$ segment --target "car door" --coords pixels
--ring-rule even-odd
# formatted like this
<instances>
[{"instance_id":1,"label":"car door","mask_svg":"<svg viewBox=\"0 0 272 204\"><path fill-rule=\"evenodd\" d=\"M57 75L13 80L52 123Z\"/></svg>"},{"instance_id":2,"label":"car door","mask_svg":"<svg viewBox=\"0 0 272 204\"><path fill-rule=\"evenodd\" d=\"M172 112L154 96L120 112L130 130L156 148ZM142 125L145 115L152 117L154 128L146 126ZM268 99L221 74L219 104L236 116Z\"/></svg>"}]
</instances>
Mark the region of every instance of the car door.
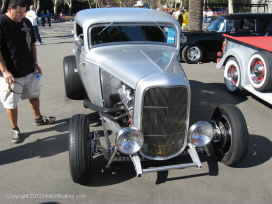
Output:
<instances>
[{"instance_id":1,"label":"car door","mask_svg":"<svg viewBox=\"0 0 272 204\"><path fill-rule=\"evenodd\" d=\"M257 26L258 28L258 32L260 36L264 36L266 35L271 36L272 34L272 14L270 18L260 18L259 17Z\"/></svg>"}]
</instances>

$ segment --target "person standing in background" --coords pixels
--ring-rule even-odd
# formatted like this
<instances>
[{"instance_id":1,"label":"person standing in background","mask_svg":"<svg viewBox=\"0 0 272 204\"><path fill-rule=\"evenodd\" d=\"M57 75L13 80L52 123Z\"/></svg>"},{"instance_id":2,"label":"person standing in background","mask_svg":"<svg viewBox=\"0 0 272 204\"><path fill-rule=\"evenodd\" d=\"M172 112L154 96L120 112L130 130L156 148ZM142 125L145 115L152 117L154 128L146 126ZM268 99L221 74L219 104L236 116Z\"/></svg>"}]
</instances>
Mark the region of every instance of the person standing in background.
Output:
<instances>
[{"instance_id":1,"label":"person standing in background","mask_svg":"<svg viewBox=\"0 0 272 204\"><path fill-rule=\"evenodd\" d=\"M42 26L45 27L45 17L44 10L42 10L40 14L41 16Z\"/></svg>"},{"instance_id":2,"label":"person standing in background","mask_svg":"<svg viewBox=\"0 0 272 204\"><path fill-rule=\"evenodd\" d=\"M177 21L180 23L181 28L182 28L183 18L184 11L181 9L180 8L180 13L179 13Z\"/></svg>"},{"instance_id":3,"label":"person standing in background","mask_svg":"<svg viewBox=\"0 0 272 204\"><path fill-rule=\"evenodd\" d=\"M62 22L63 20L63 13L61 11L60 16Z\"/></svg>"},{"instance_id":4,"label":"person standing in background","mask_svg":"<svg viewBox=\"0 0 272 204\"><path fill-rule=\"evenodd\" d=\"M40 45L45 42L41 39L39 32L37 21L38 17L35 11L34 10L34 6L32 5L31 4L30 9L26 14L26 18L27 18L31 21L36 37L39 43L39 45Z\"/></svg>"},{"instance_id":5,"label":"person standing in background","mask_svg":"<svg viewBox=\"0 0 272 204\"><path fill-rule=\"evenodd\" d=\"M51 14L48 9L47 12L46 16L48 20L49 27L51 27Z\"/></svg>"},{"instance_id":6,"label":"person standing in background","mask_svg":"<svg viewBox=\"0 0 272 204\"><path fill-rule=\"evenodd\" d=\"M207 12L206 13L207 17L212 16L213 16L214 13L213 12L210 8L207 8Z\"/></svg>"}]
</instances>

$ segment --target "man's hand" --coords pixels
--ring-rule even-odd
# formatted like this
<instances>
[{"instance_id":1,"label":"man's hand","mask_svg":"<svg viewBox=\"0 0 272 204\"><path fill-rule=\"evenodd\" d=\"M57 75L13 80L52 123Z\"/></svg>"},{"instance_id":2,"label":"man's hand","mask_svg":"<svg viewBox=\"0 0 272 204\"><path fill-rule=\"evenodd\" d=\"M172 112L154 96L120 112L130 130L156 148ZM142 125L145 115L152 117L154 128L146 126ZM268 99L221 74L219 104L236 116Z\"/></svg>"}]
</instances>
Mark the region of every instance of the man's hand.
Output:
<instances>
[{"instance_id":1,"label":"man's hand","mask_svg":"<svg viewBox=\"0 0 272 204\"><path fill-rule=\"evenodd\" d=\"M14 78L12 74L8 71L1 72L3 73L3 76L6 81L6 83L11 84L14 82Z\"/></svg>"},{"instance_id":2,"label":"man's hand","mask_svg":"<svg viewBox=\"0 0 272 204\"><path fill-rule=\"evenodd\" d=\"M35 64L34 67L34 73L39 74L43 75L42 74L42 71L38 64Z\"/></svg>"}]
</instances>

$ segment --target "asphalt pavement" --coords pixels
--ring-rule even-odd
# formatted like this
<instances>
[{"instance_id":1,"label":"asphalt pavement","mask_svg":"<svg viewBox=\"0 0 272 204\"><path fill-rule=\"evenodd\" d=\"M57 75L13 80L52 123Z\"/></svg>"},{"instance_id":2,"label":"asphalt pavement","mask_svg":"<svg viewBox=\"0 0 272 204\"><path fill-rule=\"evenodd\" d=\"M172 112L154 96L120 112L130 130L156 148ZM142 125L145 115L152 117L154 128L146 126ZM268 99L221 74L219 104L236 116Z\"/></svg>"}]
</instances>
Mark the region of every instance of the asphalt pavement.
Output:
<instances>
[{"instance_id":1,"label":"asphalt pavement","mask_svg":"<svg viewBox=\"0 0 272 204\"><path fill-rule=\"evenodd\" d=\"M102 130L98 114L84 108L81 100L70 100L65 97L62 62L65 56L73 55L73 37L71 33L73 22L54 23L51 27L40 28L40 34L45 43L37 47L39 64L43 70L42 83L41 110L43 115L56 117L57 121L51 125L36 127L34 123L33 115L27 101L20 101L18 106L19 110L19 127L22 133L23 142L19 144L11 144L11 128L5 110L1 104L0 113L0 203L18 203L22 204L51 203L59 204L82 203L98 204L103 203L133 203L163 204L167 203L176 204L184 203L225 204L235 203L252 204L260 203L265 204L272 204L272 176L271 172L272 138L271 130L272 118L272 106L250 95L240 96L234 96L227 91L223 82L223 71L215 69L215 63L206 62L194 65L182 64L192 87L192 98L190 124L202 120L210 120L213 111L216 106L223 103L235 104L243 113L247 122L249 133L249 149L245 159L235 167L228 167L203 154L200 158L204 165L200 170L193 168L172 170L167 172L156 172L143 174L140 178L135 177L135 170L131 163L114 164L110 170L105 169L105 162L102 156L95 158L91 181L85 186L73 183L70 174L68 155L68 133L69 121L72 115L81 113L87 115L91 121L93 130ZM184 157L180 157L168 162L175 162ZM184 160L188 159L185 155Z\"/></svg>"}]
</instances>

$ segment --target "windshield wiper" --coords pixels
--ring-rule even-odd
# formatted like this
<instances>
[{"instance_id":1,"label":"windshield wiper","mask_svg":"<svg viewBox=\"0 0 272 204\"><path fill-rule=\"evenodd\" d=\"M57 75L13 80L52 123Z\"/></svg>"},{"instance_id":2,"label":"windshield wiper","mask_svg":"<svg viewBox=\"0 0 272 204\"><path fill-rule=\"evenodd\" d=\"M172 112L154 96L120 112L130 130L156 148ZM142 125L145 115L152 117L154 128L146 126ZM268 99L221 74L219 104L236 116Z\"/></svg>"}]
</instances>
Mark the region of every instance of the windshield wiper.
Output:
<instances>
[{"instance_id":1,"label":"windshield wiper","mask_svg":"<svg viewBox=\"0 0 272 204\"><path fill-rule=\"evenodd\" d=\"M99 36L105 29L106 29L116 21L113 21L109 24L98 33Z\"/></svg>"},{"instance_id":2,"label":"windshield wiper","mask_svg":"<svg viewBox=\"0 0 272 204\"><path fill-rule=\"evenodd\" d=\"M167 37L167 34L166 33L160 26L156 21L153 22L156 24L166 37Z\"/></svg>"}]
</instances>

